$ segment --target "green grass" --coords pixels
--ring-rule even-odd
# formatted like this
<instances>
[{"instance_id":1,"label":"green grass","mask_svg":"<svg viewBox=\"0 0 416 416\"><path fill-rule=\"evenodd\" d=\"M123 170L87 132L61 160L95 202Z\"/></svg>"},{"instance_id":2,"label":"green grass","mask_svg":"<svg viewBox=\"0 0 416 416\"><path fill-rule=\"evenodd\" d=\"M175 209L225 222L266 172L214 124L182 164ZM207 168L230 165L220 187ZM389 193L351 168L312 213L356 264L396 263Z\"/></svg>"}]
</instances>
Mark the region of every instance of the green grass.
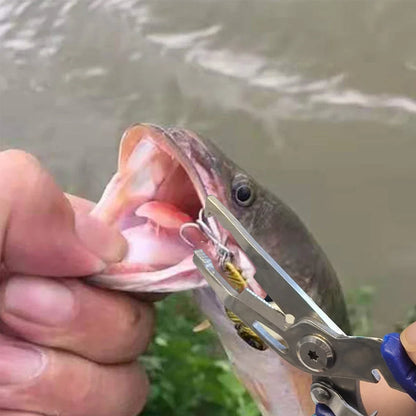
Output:
<instances>
[{"instance_id":1,"label":"green grass","mask_svg":"<svg viewBox=\"0 0 416 416\"><path fill-rule=\"evenodd\" d=\"M157 304L158 320L157 333L153 343L147 355L143 357L143 361L149 373L152 385L150 398L143 414L147 416L186 416L190 415L207 416L257 416L260 412L244 389L234 376L214 332L210 329L199 333L193 333L193 329L203 318L194 304L189 294L182 293L170 296L161 302Z\"/></svg>"},{"instance_id":2,"label":"green grass","mask_svg":"<svg viewBox=\"0 0 416 416\"><path fill-rule=\"evenodd\" d=\"M151 379L152 386L150 398L143 414L149 416L259 416L259 410L233 374L215 334L211 329L200 333L193 333L193 328L204 319L193 302L189 293L181 293L170 296L157 304L158 316L157 333L152 346L143 360ZM371 336L373 318L371 313L375 290L367 285L347 293L346 299L354 335ZM416 307L413 307L403 322L398 324L396 330L400 330L409 323L416 320Z\"/></svg>"}]
</instances>

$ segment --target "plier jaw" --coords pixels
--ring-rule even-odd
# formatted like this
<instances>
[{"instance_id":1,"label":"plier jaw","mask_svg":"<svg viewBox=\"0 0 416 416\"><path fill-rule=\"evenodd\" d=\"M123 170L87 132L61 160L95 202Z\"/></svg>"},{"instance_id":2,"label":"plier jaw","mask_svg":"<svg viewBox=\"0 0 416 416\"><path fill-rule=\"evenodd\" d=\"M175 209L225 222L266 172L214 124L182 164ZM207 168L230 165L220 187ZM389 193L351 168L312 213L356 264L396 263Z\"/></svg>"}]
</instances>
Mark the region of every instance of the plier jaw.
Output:
<instances>
[{"instance_id":1,"label":"plier jaw","mask_svg":"<svg viewBox=\"0 0 416 416\"><path fill-rule=\"evenodd\" d=\"M380 349L382 340L378 338L347 336L331 319L286 272L254 239L225 206L213 196L208 196L204 210L205 217L214 217L233 237L255 266L257 283L265 290L280 309L276 309L248 288L240 292L236 291L215 267L210 257L203 250L195 250L194 255L194 263L210 285L226 308L235 314L260 337L262 341L288 362L303 371L312 374L313 380L311 395L314 402L327 405L336 416L351 416L364 415L364 410L361 402L358 385L358 381L379 382L381 373L386 381L392 388L403 391L390 372L382 357Z\"/></svg>"}]
</instances>

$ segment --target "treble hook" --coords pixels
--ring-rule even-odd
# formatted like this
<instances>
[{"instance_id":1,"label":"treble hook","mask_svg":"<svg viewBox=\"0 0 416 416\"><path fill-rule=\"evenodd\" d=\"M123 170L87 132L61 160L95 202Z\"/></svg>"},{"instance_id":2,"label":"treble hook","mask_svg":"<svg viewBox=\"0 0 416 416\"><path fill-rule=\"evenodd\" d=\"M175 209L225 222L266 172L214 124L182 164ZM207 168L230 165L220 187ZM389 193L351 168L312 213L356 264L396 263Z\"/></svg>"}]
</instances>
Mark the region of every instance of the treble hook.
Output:
<instances>
[{"instance_id":1,"label":"treble hook","mask_svg":"<svg viewBox=\"0 0 416 416\"><path fill-rule=\"evenodd\" d=\"M195 249L195 245L184 236L184 230L188 228L193 228L197 229L203 233L214 245L216 251L219 257L219 262L222 268L224 268L226 261L232 257L232 254L228 248L215 235L210 226L206 222L203 209L201 209L195 222L190 222L182 224L179 230L179 234L185 243Z\"/></svg>"}]
</instances>

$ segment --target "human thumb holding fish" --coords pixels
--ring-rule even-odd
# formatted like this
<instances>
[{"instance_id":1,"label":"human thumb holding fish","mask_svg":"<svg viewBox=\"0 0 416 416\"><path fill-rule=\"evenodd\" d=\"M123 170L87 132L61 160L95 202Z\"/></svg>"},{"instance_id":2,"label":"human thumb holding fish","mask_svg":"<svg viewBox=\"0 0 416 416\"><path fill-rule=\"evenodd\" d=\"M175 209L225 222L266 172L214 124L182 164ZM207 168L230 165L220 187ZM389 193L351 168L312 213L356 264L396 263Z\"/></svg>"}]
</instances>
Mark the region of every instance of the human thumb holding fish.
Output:
<instances>
[{"instance_id":1,"label":"human thumb holding fish","mask_svg":"<svg viewBox=\"0 0 416 416\"><path fill-rule=\"evenodd\" d=\"M133 416L143 408L148 389L147 377L135 358L145 350L150 338L153 325L153 309L148 303L140 302L128 295L97 288L85 283L84 276L97 273L105 268L107 264L119 261L127 251L126 242L119 232L88 215L92 205L87 201L65 195L35 158L21 151L0 152L0 185L2 190L0 208L0 243L2 258L0 274L0 414L6 416L52 415L91 416Z\"/></svg>"}]
</instances>

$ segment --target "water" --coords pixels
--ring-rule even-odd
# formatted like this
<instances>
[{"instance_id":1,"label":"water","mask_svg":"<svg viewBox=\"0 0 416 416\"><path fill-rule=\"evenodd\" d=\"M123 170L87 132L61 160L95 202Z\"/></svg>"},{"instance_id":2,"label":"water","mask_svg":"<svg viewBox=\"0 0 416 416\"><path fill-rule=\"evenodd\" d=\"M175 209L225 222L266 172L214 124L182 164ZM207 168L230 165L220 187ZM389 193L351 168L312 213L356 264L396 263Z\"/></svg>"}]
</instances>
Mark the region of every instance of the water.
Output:
<instances>
[{"instance_id":1,"label":"water","mask_svg":"<svg viewBox=\"0 0 416 416\"><path fill-rule=\"evenodd\" d=\"M308 225L329 256L347 290L367 283L376 287L376 334L385 331L415 302L416 248L416 197L414 192L416 140L416 52L414 19L416 3L408 1L258 0L193 0L21 1L0 0L0 148L18 147L36 154L56 176L64 188L96 200L115 167L119 137L125 128L136 121L185 126L213 139L227 154L292 206Z\"/></svg>"}]
</instances>

